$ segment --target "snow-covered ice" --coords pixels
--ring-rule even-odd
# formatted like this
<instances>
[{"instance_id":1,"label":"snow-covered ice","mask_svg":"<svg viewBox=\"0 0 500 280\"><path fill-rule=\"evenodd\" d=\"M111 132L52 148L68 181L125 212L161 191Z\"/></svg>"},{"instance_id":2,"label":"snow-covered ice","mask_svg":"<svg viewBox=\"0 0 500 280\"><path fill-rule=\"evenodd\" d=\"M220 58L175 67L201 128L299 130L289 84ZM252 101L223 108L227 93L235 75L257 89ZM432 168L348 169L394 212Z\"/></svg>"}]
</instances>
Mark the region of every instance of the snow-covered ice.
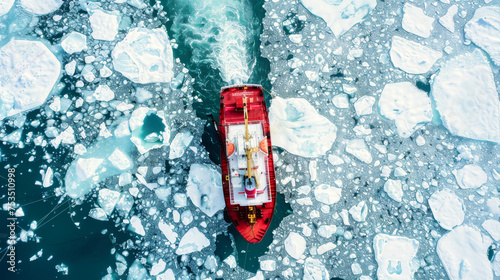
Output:
<instances>
[{"instance_id":1,"label":"snow-covered ice","mask_svg":"<svg viewBox=\"0 0 500 280\"><path fill-rule=\"evenodd\" d=\"M141 220L138 216L132 216L130 220L130 224L129 225L128 230L138 234L139 235L143 236L145 235L145 231Z\"/></svg>"},{"instance_id":2,"label":"snow-covered ice","mask_svg":"<svg viewBox=\"0 0 500 280\"><path fill-rule=\"evenodd\" d=\"M372 113L372 108L376 100L374 97L370 96L361 96L354 104L354 106L356 113L358 116L369 115Z\"/></svg>"},{"instance_id":3,"label":"snow-covered ice","mask_svg":"<svg viewBox=\"0 0 500 280\"><path fill-rule=\"evenodd\" d=\"M356 205L352 206L349 210L349 212L355 221L360 222L364 222L366 219L368 212L368 206L367 206L365 201L361 201Z\"/></svg>"},{"instance_id":4,"label":"snow-covered ice","mask_svg":"<svg viewBox=\"0 0 500 280\"><path fill-rule=\"evenodd\" d=\"M110 216L114 209L120 198L120 193L117 191L106 189L100 189L98 195L98 199L97 201L100 207L103 209L107 216Z\"/></svg>"},{"instance_id":5,"label":"snow-covered ice","mask_svg":"<svg viewBox=\"0 0 500 280\"><path fill-rule=\"evenodd\" d=\"M386 84L381 94L378 105L380 114L387 119L394 120L399 136L406 138L410 136L423 124L431 121L433 115L431 105L431 100L425 92L420 90L410 82L402 82L398 83Z\"/></svg>"},{"instance_id":6,"label":"snow-covered ice","mask_svg":"<svg viewBox=\"0 0 500 280\"><path fill-rule=\"evenodd\" d=\"M402 202L403 193L402 184L400 180L396 180L388 179L384 185L384 190L388 195L389 197L398 202Z\"/></svg>"},{"instance_id":7,"label":"snow-covered ice","mask_svg":"<svg viewBox=\"0 0 500 280\"><path fill-rule=\"evenodd\" d=\"M476 9L473 18L466 24L464 29L466 38L471 40L475 44L487 52L496 65L500 66L500 6L487 6Z\"/></svg>"},{"instance_id":8,"label":"snow-covered ice","mask_svg":"<svg viewBox=\"0 0 500 280\"><path fill-rule=\"evenodd\" d=\"M114 92L106 85L99 85L96 89L93 96L99 101L105 101L107 102L112 100L115 96Z\"/></svg>"},{"instance_id":9,"label":"snow-covered ice","mask_svg":"<svg viewBox=\"0 0 500 280\"><path fill-rule=\"evenodd\" d=\"M134 28L129 31L124 40L118 43L113 50L112 54L114 69L118 71L133 82L143 84L154 83L159 82L166 83L171 81L173 74L173 53L168 36L164 29L158 29Z\"/></svg>"},{"instance_id":10,"label":"snow-covered ice","mask_svg":"<svg viewBox=\"0 0 500 280\"><path fill-rule=\"evenodd\" d=\"M94 39L98 40L113 41L118 33L119 26L120 20L120 16L119 12L115 11L105 11L96 5L89 5L88 11L90 15L89 19L92 30L91 34Z\"/></svg>"},{"instance_id":11,"label":"snow-covered ice","mask_svg":"<svg viewBox=\"0 0 500 280\"><path fill-rule=\"evenodd\" d=\"M35 108L43 104L59 78L61 70L61 64L51 51L40 41L21 40L13 39L0 48L0 120L6 117Z\"/></svg>"},{"instance_id":12,"label":"snow-covered ice","mask_svg":"<svg viewBox=\"0 0 500 280\"><path fill-rule=\"evenodd\" d=\"M83 50L87 49L87 39L85 35L78 32L73 31L64 37L60 44L64 51L70 54L81 52Z\"/></svg>"},{"instance_id":13,"label":"snow-covered ice","mask_svg":"<svg viewBox=\"0 0 500 280\"><path fill-rule=\"evenodd\" d=\"M314 193L316 200L325 204L330 205L335 203L339 201L341 197L341 195L342 189L325 184L319 184L321 185L317 185L314 189Z\"/></svg>"},{"instance_id":14,"label":"snow-covered ice","mask_svg":"<svg viewBox=\"0 0 500 280\"><path fill-rule=\"evenodd\" d=\"M487 257L486 247L483 243L483 238L480 232L474 228L467 226L461 226L456 228L439 239L436 250L445 268L449 278L452 280L467 279L476 279L489 280L493 279L493 275L491 265Z\"/></svg>"},{"instance_id":15,"label":"snow-covered ice","mask_svg":"<svg viewBox=\"0 0 500 280\"><path fill-rule=\"evenodd\" d=\"M392 36L392 43L390 51L390 57L395 67L399 68L404 71L411 74L423 74L429 71L436 61L442 57L442 53L440 52L420 44L403 38L398 36Z\"/></svg>"},{"instance_id":16,"label":"snow-covered ice","mask_svg":"<svg viewBox=\"0 0 500 280\"><path fill-rule=\"evenodd\" d=\"M175 243L178 236L178 234L174 231L175 227L175 226L166 223L162 220L160 220L159 224L158 222L158 227L160 230L170 243L174 244Z\"/></svg>"},{"instance_id":17,"label":"snow-covered ice","mask_svg":"<svg viewBox=\"0 0 500 280\"><path fill-rule=\"evenodd\" d=\"M12 7L15 1L16 0L3 0L1 1L0 2L0 17L8 13Z\"/></svg>"},{"instance_id":18,"label":"snow-covered ice","mask_svg":"<svg viewBox=\"0 0 500 280\"><path fill-rule=\"evenodd\" d=\"M316 259L308 257L305 261L304 264L304 273L303 280L330 280L330 276L324 264L320 261Z\"/></svg>"},{"instance_id":19,"label":"snow-covered ice","mask_svg":"<svg viewBox=\"0 0 500 280\"><path fill-rule=\"evenodd\" d=\"M115 149L112 154L108 157L108 160L117 168L121 170L126 170L130 169L133 165L133 164L130 158L124 153L120 150L119 149Z\"/></svg>"},{"instance_id":20,"label":"snow-covered ice","mask_svg":"<svg viewBox=\"0 0 500 280\"><path fill-rule=\"evenodd\" d=\"M494 220L490 219L488 220L487 220L482 223L482 227L486 230L495 241L499 241L500 239L500 223L498 220Z\"/></svg>"},{"instance_id":21,"label":"snow-covered ice","mask_svg":"<svg viewBox=\"0 0 500 280\"><path fill-rule=\"evenodd\" d=\"M432 211L434 217L441 227L445 229L450 230L457 226L462 224L464 220L465 216L464 208L462 202L458 196L452 191L448 189L443 189L432 194L428 201L430 207Z\"/></svg>"},{"instance_id":22,"label":"snow-covered ice","mask_svg":"<svg viewBox=\"0 0 500 280\"><path fill-rule=\"evenodd\" d=\"M203 233L199 231L198 227L192 227L181 239L176 251L174 252L178 255L183 255L192 253L200 251L204 248L209 246L210 242Z\"/></svg>"},{"instance_id":23,"label":"snow-covered ice","mask_svg":"<svg viewBox=\"0 0 500 280\"><path fill-rule=\"evenodd\" d=\"M301 98L296 98L284 99L276 96L272 101L269 111L269 117L271 129L272 141L273 145L281 147L293 154L305 157L317 157L326 153L331 147L336 137L337 127L327 119L318 113L316 109L306 100Z\"/></svg>"},{"instance_id":24,"label":"snow-covered ice","mask_svg":"<svg viewBox=\"0 0 500 280\"><path fill-rule=\"evenodd\" d=\"M457 5L453 5L449 7L447 12L444 16L439 18L439 23L448 30L453 33L455 30L455 25L454 18L458 11L458 9Z\"/></svg>"},{"instance_id":25,"label":"snow-covered ice","mask_svg":"<svg viewBox=\"0 0 500 280\"><path fill-rule=\"evenodd\" d=\"M370 151L368 147L363 139L353 139L351 140L346 140L346 144L345 151L350 154L354 156L361 161L365 163L371 163L373 159Z\"/></svg>"},{"instance_id":26,"label":"snow-covered ice","mask_svg":"<svg viewBox=\"0 0 500 280\"><path fill-rule=\"evenodd\" d=\"M418 36L425 38L429 37L433 28L434 18L430 17L425 14L421 8L415 6L405 2L403 9L404 15L403 13L402 25L403 29Z\"/></svg>"},{"instance_id":27,"label":"snow-covered ice","mask_svg":"<svg viewBox=\"0 0 500 280\"><path fill-rule=\"evenodd\" d=\"M186 188L187 194L193 203L195 205L203 212L210 217L225 207L224 196L223 196L221 176L220 172L209 165L201 164L192 164L190 170Z\"/></svg>"},{"instance_id":28,"label":"snow-covered ice","mask_svg":"<svg viewBox=\"0 0 500 280\"><path fill-rule=\"evenodd\" d=\"M410 280L414 278L414 274L420 265L416 258L416 254L418 250L419 244L417 240L399 236L395 236L384 234L378 234L374 237L373 244L375 254L375 258L378 264L377 273L377 278L380 280L393 280L406 279Z\"/></svg>"},{"instance_id":29,"label":"snow-covered ice","mask_svg":"<svg viewBox=\"0 0 500 280\"><path fill-rule=\"evenodd\" d=\"M290 256L295 259L300 259L307 247L307 243L304 237L303 237L299 234L295 232L290 232L288 236L284 241L284 243L285 249L289 256Z\"/></svg>"},{"instance_id":30,"label":"snow-covered ice","mask_svg":"<svg viewBox=\"0 0 500 280\"><path fill-rule=\"evenodd\" d=\"M444 126L454 135L460 136L473 139L500 142L500 105L499 96L496 88L492 71L486 58L478 49L471 53L467 53L455 57L444 63L439 72L433 80L431 93Z\"/></svg>"},{"instance_id":31,"label":"snow-covered ice","mask_svg":"<svg viewBox=\"0 0 500 280\"><path fill-rule=\"evenodd\" d=\"M468 189L473 188L473 189L481 187L485 183L487 182L487 175L481 167L477 165L473 164L468 164L459 169L452 172L454 175L459 186L464 189Z\"/></svg>"},{"instance_id":32,"label":"snow-covered ice","mask_svg":"<svg viewBox=\"0 0 500 280\"><path fill-rule=\"evenodd\" d=\"M170 146L169 157L170 160L175 159L182 157L186 149L190 144L194 136L189 132L181 132L177 134L176 134Z\"/></svg>"},{"instance_id":33,"label":"snow-covered ice","mask_svg":"<svg viewBox=\"0 0 500 280\"><path fill-rule=\"evenodd\" d=\"M63 1L61 0L45 0L41 1L33 0L18 0L20 1L20 5L27 11L33 14L38 15L43 15L54 12L54 11L58 10L63 3Z\"/></svg>"},{"instance_id":34,"label":"snow-covered ice","mask_svg":"<svg viewBox=\"0 0 500 280\"><path fill-rule=\"evenodd\" d=\"M355 25L360 22L377 6L377 0L339 0L335 1L323 0L301 0L302 4L313 14L323 19L334 34L338 37L342 35Z\"/></svg>"}]
</instances>

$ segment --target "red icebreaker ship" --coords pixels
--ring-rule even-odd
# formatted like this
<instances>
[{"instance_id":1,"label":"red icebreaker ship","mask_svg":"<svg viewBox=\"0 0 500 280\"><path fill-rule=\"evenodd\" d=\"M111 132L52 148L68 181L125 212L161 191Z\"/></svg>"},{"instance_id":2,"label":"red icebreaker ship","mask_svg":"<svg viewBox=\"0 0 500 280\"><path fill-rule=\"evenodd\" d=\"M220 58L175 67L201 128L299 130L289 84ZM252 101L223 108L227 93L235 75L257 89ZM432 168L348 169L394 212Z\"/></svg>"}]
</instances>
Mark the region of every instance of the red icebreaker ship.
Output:
<instances>
[{"instance_id":1,"label":"red icebreaker ship","mask_svg":"<svg viewBox=\"0 0 500 280\"><path fill-rule=\"evenodd\" d=\"M223 189L226 207L234 225L241 235L250 243L257 243L261 241L270 225L276 204L276 184L272 151L269 120L262 87L258 85L240 85L221 88L220 121L219 129L221 138L221 162Z\"/></svg>"}]
</instances>

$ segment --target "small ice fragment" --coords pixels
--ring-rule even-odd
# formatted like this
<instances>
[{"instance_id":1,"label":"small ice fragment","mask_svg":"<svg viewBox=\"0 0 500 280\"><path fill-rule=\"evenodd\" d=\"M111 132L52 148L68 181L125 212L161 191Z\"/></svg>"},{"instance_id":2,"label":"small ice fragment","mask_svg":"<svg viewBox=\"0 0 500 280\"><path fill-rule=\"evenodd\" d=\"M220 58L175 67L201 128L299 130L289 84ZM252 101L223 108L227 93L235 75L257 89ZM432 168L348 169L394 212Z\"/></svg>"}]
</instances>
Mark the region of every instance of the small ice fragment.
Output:
<instances>
[{"instance_id":1,"label":"small ice fragment","mask_svg":"<svg viewBox=\"0 0 500 280\"><path fill-rule=\"evenodd\" d=\"M103 189L99 190L98 196L98 200L97 201L99 205L104 211L106 215L110 216L114 209L120 198L120 192L112 190L107 189Z\"/></svg>"},{"instance_id":2,"label":"small ice fragment","mask_svg":"<svg viewBox=\"0 0 500 280\"><path fill-rule=\"evenodd\" d=\"M349 108L349 102L348 95L346 94L336 94L332 99L333 105L340 109L344 109Z\"/></svg>"},{"instance_id":3,"label":"small ice fragment","mask_svg":"<svg viewBox=\"0 0 500 280\"><path fill-rule=\"evenodd\" d=\"M260 261L260 269L264 271L275 271L276 269L276 261L274 260L262 260L264 261Z\"/></svg>"},{"instance_id":4,"label":"small ice fragment","mask_svg":"<svg viewBox=\"0 0 500 280\"><path fill-rule=\"evenodd\" d=\"M466 23L464 30L466 39L470 39L475 44L488 53L491 59L498 66L500 66L500 20L499 22L500 14L500 6L494 6L492 5L479 8L475 11L473 18L470 21Z\"/></svg>"},{"instance_id":5,"label":"small ice fragment","mask_svg":"<svg viewBox=\"0 0 500 280\"><path fill-rule=\"evenodd\" d=\"M405 171L400 167L396 167L394 171L394 176L397 177L403 177L407 175L407 172Z\"/></svg>"},{"instance_id":6,"label":"small ice fragment","mask_svg":"<svg viewBox=\"0 0 500 280\"><path fill-rule=\"evenodd\" d=\"M127 155L117 148L113 151L113 152L108 158L108 159L112 164L115 167L122 171L124 171L130 169L133 165L132 161L131 160Z\"/></svg>"},{"instance_id":7,"label":"small ice fragment","mask_svg":"<svg viewBox=\"0 0 500 280\"><path fill-rule=\"evenodd\" d=\"M114 92L106 85L99 85L96 89L93 96L99 101L111 101L115 96Z\"/></svg>"},{"instance_id":8,"label":"small ice fragment","mask_svg":"<svg viewBox=\"0 0 500 280\"><path fill-rule=\"evenodd\" d=\"M304 267L304 273L303 280L329 280L330 278L328 271L322 262L316 259L314 259L309 257L305 260Z\"/></svg>"},{"instance_id":9,"label":"small ice fragment","mask_svg":"<svg viewBox=\"0 0 500 280\"><path fill-rule=\"evenodd\" d=\"M420 134L418 137L417 135L416 142L417 146L421 146L425 145L425 141L424 136L423 138Z\"/></svg>"},{"instance_id":10,"label":"small ice fragment","mask_svg":"<svg viewBox=\"0 0 500 280\"><path fill-rule=\"evenodd\" d=\"M108 220L108 216L107 216L105 211L103 209L99 208L94 208L90 210L89 215L90 217L95 219L98 220L102 221L106 221Z\"/></svg>"},{"instance_id":11,"label":"small ice fragment","mask_svg":"<svg viewBox=\"0 0 500 280\"><path fill-rule=\"evenodd\" d=\"M403 194L402 185L400 180L396 180L388 179L386 183L384 185L384 190L388 195L389 197L398 202L402 201Z\"/></svg>"},{"instance_id":12,"label":"small ice fragment","mask_svg":"<svg viewBox=\"0 0 500 280\"><path fill-rule=\"evenodd\" d=\"M189 254L195 252L200 251L204 248L210 246L210 241L206 238L204 234L199 231L197 227L193 227L182 237L175 253L178 255L182 255Z\"/></svg>"},{"instance_id":13,"label":"small ice fragment","mask_svg":"<svg viewBox=\"0 0 500 280\"><path fill-rule=\"evenodd\" d=\"M288 236L285 240L284 243L285 249L288 254L289 255L295 259L300 259L303 253L305 252L306 248L306 240L299 234L295 232L290 232Z\"/></svg>"},{"instance_id":14,"label":"small ice fragment","mask_svg":"<svg viewBox=\"0 0 500 280\"><path fill-rule=\"evenodd\" d=\"M222 189L221 174L210 165L193 164L190 170L186 190L189 197L193 203L195 205L208 216L211 217L220 210L222 210L225 206L224 198Z\"/></svg>"},{"instance_id":15,"label":"small ice fragment","mask_svg":"<svg viewBox=\"0 0 500 280\"><path fill-rule=\"evenodd\" d=\"M129 225L128 230L136 233L139 235L143 236L145 235L145 231L143 227L142 222L140 218L136 216L132 216L130 220L130 224Z\"/></svg>"},{"instance_id":16,"label":"small ice fragment","mask_svg":"<svg viewBox=\"0 0 500 280\"><path fill-rule=\"evenodd\" d=\"M354 156L361 161L365 163L371 163L372 161L372 156L370 151L368 147L363 139L354 139L350 140L346 140L346 146L345 148L346 152Z\"/></svg>"},{"instance_id":17,"label":"small ice fragment","mask_svg":"<svg viewBox=\"0 0 500 280\"><path fill-rule=\"evenodd\" d=\"M349 210L349 212L355 221L360 222L364 222L366 219L368 212L368 208L365 201L361 201L356 205L352 206Z\"/></svg>"},{"instance_id":18,"label":"small ice fragment","mask_svg":"<svg viewBox=\"0 0 500 280\"><path fill-rule=\"evenodd\" d=\"M64 263L62 263L55 266L55 267L58 273L59 272L63 274L61 275L68 275L69 271L68 265L67 267Z\"/></svg>"},{"instance_id":19,"label":"small ice fragment","mask_svg":"<svg viewBox=\"0 0 500 280\"><path fill-rule=\"evenodd\" d=\"M173 225L165 223L163 220L160 220L159 224L158 222L158 227L170 243L175 244L178 235L177 233L173 231L175 227Z\"/></svg>"},{"instance_id":20,"label":"small ice fragment","mask_svg":"<svg viewBox=\"0 0 500 280\"><path fill-rule=\"evenodd\" d=\"M370 96L363 96L357 100L354 104L355 111L358 116L369 115L372 113L372 108L376 100L374 97Z\"/></svg>"},{"instance_id":21,"label":"small ice fragment","mask_svg":"<svg viewBox=\"0 0 500 280\"><path fill-rule=\"evenodd\" d=\"M114 11L113 12L105 11L98 7L92 5L92 8L88 11L90 15L89 19L92 30L92 37L97 40L113 41L118 32L120 20L120 16L118 12Z\"/></svg>"},{"instance_id":22,"label":"small ice fragment","mask_svg":"<svg viewBox=\"0 0 500 280\"><path fill-rule=\"evenodd\" d=\"M324 238L329 238L334 234L336 233L337 229L338 228L334 225L321 225L318 229L318 235Z\"/></svg>"},{"instance_id":23,"label":"small ice fragment","mask_svg":"<svg viewBox=\"0 0 500 280\"><path fill-rule=\"evenodd\" d=\"M487 182L487 175L482 168L473 164L466 165L461 169L452 171L456 179L459 186L464 189L477 188L481 187L485 183Z\"/></svg>"},{"instance_id":24,"label":"small ice fragment","mask_svg":"<svg viewBox=\"0 0 500 280\"><path fill-rule=\"evenodd\" d=\"M87 49L87 40L86 36L78 32L73 31L64 37L60 44L63 49L69 54L77 53L82 51L83 50Z\"/></svg>"},{"instance_id":25,"label":"small ice fragment","mask_svg":"<svg viewBox=\"0 0 500 280\"><path fill-rule=\"evenodd\" d=\"M43 184L42 184L44 188L46 188L52 186L53 182L53 172L51 168L49 167L48 167L43 177Z\"/></svg>"},{"instance_id":26,"label":"small ice fragment","mask_svg":"<svg viewBox=\"0 0 500 280\"><path fill-rule=\"evenodd\" d=\"M464 220L465 215L464 208L460 199L454 192L448 189L443 189L432 194L428 201L434 217L441 227L445 229L450 230L457 226L462 224Z\"/></svg>"},{"instance_id":27,"label":"small ice fragment","mask_svg":"<svg viewBox=\"0 0 500 280\"><path fill-rule=\"evenodd\" d=\"M229 267L234 269L237 266L236 259L234 256L235 255L229 255L223 262L227 264Z\"/></svg>"},{"instance_id":28,"label":"small ice fragment","mask_svg":"<svg viewBox=\"0 0 500 280\"><path fill-rule=\"evenodd\" d=\"M155 276L159 274L165 270L166 266L166 262L161 259L154 263L153 264L151 268L150 273L151 276Z\"/></svg>"},{"instance_id":29,"label":"small ice fragment","mask_svg":"<svg viewBox=\"0 0 500 280\"><path fill-rule=\"evenodd\" d=\"M172 141L170 145L169 160L176 159L182 157L186 149L190 144L194 136L189 132L181 132L176 135Z\"/></svg>"},{"instance_id":30,"label":"small ice fragment","mask_svg":"<svg viewBox=\"0 0 500 280\"><path fill-rule=\"evenodd\" d=\"M317 186L316 186L314 190L314 194L317 201L330 205L335 203L339 201L341 197L341 189L336 187L331 186L326 184L321 184Z\"/></svg>"}]
</instances>

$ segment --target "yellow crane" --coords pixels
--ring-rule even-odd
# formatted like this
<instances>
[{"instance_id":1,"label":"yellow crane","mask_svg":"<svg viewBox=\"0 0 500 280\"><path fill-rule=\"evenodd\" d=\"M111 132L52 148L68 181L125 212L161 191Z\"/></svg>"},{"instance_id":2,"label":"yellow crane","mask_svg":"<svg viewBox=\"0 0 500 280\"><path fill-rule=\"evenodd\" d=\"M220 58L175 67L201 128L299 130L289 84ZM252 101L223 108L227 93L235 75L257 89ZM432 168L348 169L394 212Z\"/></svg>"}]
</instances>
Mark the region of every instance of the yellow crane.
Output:
<instances>
[{"instance_id":1,"label":"yellow crane","mask_svg":"<svg viewBox=\"0 0 500 280\"><path fill-rule=\"evenodd\" d=\"M247 173L244 175L249 179L254 178L255 180L256 188L259 189L260 185L257 172L253 173L253 160L252 155L254 152L258 152L259 148L257 147L250 147L250 138L251 138L248 127L248 119L247 98L243 97L244 114L245 130L245 150L247 161Z\"/></svg>"}]
</instances>

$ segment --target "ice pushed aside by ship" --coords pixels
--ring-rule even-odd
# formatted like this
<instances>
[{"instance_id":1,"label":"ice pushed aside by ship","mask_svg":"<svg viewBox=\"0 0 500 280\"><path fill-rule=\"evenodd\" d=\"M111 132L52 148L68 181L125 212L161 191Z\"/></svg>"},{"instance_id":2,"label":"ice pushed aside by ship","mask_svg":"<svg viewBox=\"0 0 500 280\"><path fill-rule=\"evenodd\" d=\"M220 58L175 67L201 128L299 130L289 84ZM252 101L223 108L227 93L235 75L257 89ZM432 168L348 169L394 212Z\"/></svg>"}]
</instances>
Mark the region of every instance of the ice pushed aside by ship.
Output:
<instances>
[{"instance_id":1,"label":"ice pushed aside by ship","mask_svg":"<svg viewBox=\"0 0 500 280\"><path fill-rule=\"evenodd\" d=\"M261 85L239 85L221 88L220 117L219 132L221 147L221 164L224 198L228 214L239 233L250 243L256 243L262 240L270 225L276 204L276 184L273 159L268 113Z\"/></svg>"}]
</instances>

